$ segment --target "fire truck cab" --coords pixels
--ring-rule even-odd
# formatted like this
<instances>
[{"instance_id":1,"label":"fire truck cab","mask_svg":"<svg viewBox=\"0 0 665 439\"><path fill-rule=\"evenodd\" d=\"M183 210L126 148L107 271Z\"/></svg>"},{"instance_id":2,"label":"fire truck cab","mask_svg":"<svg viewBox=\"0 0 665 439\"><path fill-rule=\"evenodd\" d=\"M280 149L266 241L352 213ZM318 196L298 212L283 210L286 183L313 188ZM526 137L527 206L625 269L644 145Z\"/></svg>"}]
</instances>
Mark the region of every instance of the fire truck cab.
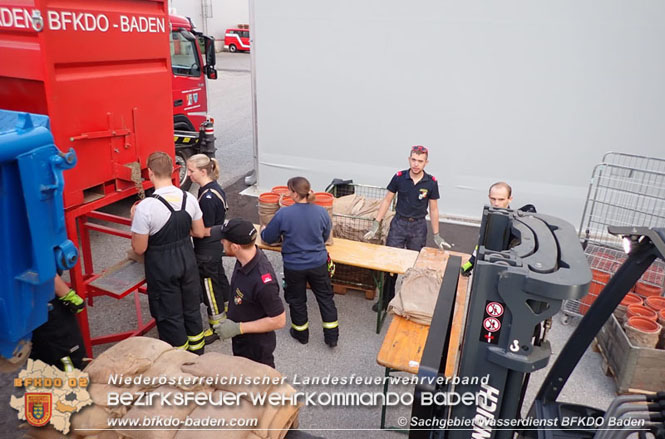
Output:
<instances>
[{"instance_id":1,"label":"fire truck cab","mask_svg":"<svg viewBox=\"0 0 665 439\"><path fill-rule=\"evenodd\" d=\"M202 145L199 138L205 134L198 134L206 129L211 131L213 122L207 113L208 107L206 83L206 79L217 79L217 73L215 69L216 57L214 49L214 39L195 30L193 23L187 18L170 14L169 19L171 25L170 40L170 48L173 78L172 82L174 133L176 152L175 162L180 166L180 185L189 187L189 182L186 176L186 161L191 155L201 152L209 155L214 154L214 143L208 146Z\"/></svg>"}]
</instances>

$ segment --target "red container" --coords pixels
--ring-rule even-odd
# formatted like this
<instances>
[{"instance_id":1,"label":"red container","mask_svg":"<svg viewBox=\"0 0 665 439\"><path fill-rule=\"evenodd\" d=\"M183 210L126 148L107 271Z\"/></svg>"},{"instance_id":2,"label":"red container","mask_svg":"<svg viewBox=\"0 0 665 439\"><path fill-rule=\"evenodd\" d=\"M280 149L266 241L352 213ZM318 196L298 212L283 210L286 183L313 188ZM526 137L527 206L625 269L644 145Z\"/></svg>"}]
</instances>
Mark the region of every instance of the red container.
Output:
<instances>
[{"instance_id":1,"label":"red container","mask_svg":"<svg viewBox=\"0 0 665 439\"><path fill-rule=\"evenodd\" d=\"M649 308L642 305L631 305L627 307L626 319L630 319L632 317L643 317L647 319L651 320L655 322L657 320L658 314L653 310Z\"/></svg>"},{"instance_id":2,"label":"red container","mask_svg":"<svg viewBox=\"0 0 665 439\"><path fill-rule=\"evenodd\" d=\"M633 293L628 293L621 302L620 305L628 307L628 306L637 304L642 306L643 302L643 301L641 297Z\"/></svg>"},{"instance_id":3,"label":"red container","mask_svg":"<svg viewBox=\"0 0 665 439\"><path fill-rule=\"evenodd\" d=\"M657 312L660 312L661 310L665 310L665 297L657 296L650 296L645 299L645 305L649 308L650 308Z\"/></svg>"},{"instance_id":4,"label":"red container","mask_svg":"<svg viewBox=\"0 0 665 439\"><path fill-rule=\"evenodd\" d=\"M287 196L282 196L280 201L280 205L283 207L285 207L293 205L295 202L291 197Z\"/></svg>"},{"instance_id":5,"label":"red container","mask_svg":"<svg viewBox=\"0 0 665 439\"><path fill-rule=\"evenodd\" d=\"M92 0L84 2L73 0L27 0L1 3L20 17L0 26L0 102L3 109L44 114L48 116L56 145L63 151L75 148L78 165L65 172L64 208L81 205L92 197L99 198L133 187L130 168L125 165L138 161L144 171L149 153L160 150L174 156L171 82L168 5L164 0L140 0L129 2L122 0ZM43 29L37 32L29 17L37 10L43 19Z\"/></svg>"},{"instance_id":6,"label":"red container","mask_svg":"<svg viewBox=\"0 0 665 439\"><path fill-rule=\"evenodd\" d=\"M588 294L583 297L580 301L579 312L584 316L589 309L591 305L596 299L599 295L609 280L610 278L610 274L596 269L592 269L592 281L590 285Z\"/></svg>"},{"instance_id":7,"label":"red container","mask_svg":"<svg viewBox=\"0 0 665 439\"><path fill-rule=\"evenodd\" d=\"M642 282L637 282L634 289L635 293L643 297L658 296L662 294L663 290L661 287L647 284Z\"/></svg>"},{"instance_id":8,"label":"red container","mask_svg":"<svg viewBox=\"0 0 665 439\"><path fill-rule=\"evenodd\" d=\"M271 204L278 204L280 197L279 195L272 192L267 192L259 195L259 201L260 203Z\"/></svg>"},{"instance_id":9,"label":"red container","mask_svg":"<svg viewBox=\"0 0 665 439\"><path fill-rule=\"evenodd\" d=\"M280 195L289 193L290 191L288 188L288 186L276 186L272 188L271 191Z\"/></svg>"},{"instance_id":10,"label":"red container","mask_svg":"<svg viewBox=\"0 0 665 439\"><path fill-rule=\"evenodd\" d=\"M639 316L635 316L628 319L626 325L640 330L647 333L659 333L662 327L656 321Z\"/></svg>"},{"instance_id":11,"label":"red container","mask_svg":"<svg viewBox=\"0 0 665 439\"><path fill-rule=\"evenodd\" d=\"M326 207L332 207L334 201L334 197L332 194L325 192L316 192L315 195L315 199L314 203L321 206Z\"/></svg>"}]
</instances>

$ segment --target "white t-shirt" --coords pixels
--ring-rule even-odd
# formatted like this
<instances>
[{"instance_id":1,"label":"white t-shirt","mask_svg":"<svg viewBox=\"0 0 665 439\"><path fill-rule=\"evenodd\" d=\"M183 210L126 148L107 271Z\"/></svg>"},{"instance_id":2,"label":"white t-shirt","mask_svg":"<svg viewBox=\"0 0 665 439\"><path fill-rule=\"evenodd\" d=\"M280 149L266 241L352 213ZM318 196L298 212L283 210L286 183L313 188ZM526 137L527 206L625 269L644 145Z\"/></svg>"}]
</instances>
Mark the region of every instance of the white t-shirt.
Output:
<instances>
[{"instance_id":1,"label":"white t-shirt","mask_svg":"<svg viewBox=\"0 0 665 439\"><path fill-rule=\"evenodd\" d=\"M153 197L147 197L137 205L131 227L131 231L138 234L144 234L155 235L166 224L169 219L171 214L168 208L159 200ZM181 189L171 185L155 190L154 194L160 195L163 198L172 206L175 211L179 211L182 205L182 198L183 192ZM185 209L193 220L197 220L202 218L202 212L196 199L192 194L185 192L187 198Z\"/></svg>"}]
</instances>

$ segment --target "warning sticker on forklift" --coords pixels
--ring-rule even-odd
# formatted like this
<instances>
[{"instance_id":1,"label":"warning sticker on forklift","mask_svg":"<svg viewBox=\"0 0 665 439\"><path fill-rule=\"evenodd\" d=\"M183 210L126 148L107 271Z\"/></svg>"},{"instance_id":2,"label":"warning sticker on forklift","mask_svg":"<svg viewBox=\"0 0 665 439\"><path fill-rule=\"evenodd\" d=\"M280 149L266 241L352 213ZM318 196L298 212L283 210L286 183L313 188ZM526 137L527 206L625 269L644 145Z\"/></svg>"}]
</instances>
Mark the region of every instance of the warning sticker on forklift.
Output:
<instances>
[{"instance_id":1,"label":"warning sticker on forklift","mask_svg":"<svg viewBox=\"0 0 665 439\"><path fill-rule=\"evenodd\" d=\"M505 306L504 304L496 301L487 301L484 311L483 326L480 335L480 341L491 344L498 344L500 334L501 330Z\"/></svg>"}]
</instances>

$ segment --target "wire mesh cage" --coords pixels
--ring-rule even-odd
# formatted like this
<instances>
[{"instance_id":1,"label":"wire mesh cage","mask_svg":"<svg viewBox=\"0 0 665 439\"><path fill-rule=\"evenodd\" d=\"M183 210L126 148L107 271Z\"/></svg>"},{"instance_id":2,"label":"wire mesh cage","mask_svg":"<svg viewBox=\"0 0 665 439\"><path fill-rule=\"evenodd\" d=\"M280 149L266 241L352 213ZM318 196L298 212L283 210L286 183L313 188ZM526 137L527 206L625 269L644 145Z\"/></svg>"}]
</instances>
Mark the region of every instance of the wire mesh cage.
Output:
<instances>
[{"instance_id":1,"label":"wire mesh cage","mask_svg":"<svg viewBox=\"0 0 665 439\"><path fill-rule=\"evenodd\" d=\"M333 208L333 237L378 244L385 244L389 224L396 201L394 199L389 210L389 213L381 223L376 236L368 240L363 237L372 228L374 219L379 206L387 193L387 189L382 187L349 183L343 183L330 186L327 190L337 199L349 196L345 203L337 202ZM332 282L355 287L365 290L375 289L375 277L379 274L373 270L349 266L342 264L336 264L336 270ZM339 208L340 204L344 204L344 208Z\"/></svg>"},{"instance_id":2,"label":"wire mesh cage","mask_svg":"<svg viewBox=\"0 0 665 439\"><path fill-rule=\"evenodd\" d=\"M592 273L592 282L587 295L580 300L565 301L563 309L566 314L579 316L584 315L612 276L626 259L621 239L608 233L608 226L665 227L665 160L629 154L610 152L603 157L604 162L594 168L580 227L580 236ZM633 288L634 292L643 297L654 295L662 295L665 281L665 264L657 259L643 275Z\"/></svg>"}]
</instances>

